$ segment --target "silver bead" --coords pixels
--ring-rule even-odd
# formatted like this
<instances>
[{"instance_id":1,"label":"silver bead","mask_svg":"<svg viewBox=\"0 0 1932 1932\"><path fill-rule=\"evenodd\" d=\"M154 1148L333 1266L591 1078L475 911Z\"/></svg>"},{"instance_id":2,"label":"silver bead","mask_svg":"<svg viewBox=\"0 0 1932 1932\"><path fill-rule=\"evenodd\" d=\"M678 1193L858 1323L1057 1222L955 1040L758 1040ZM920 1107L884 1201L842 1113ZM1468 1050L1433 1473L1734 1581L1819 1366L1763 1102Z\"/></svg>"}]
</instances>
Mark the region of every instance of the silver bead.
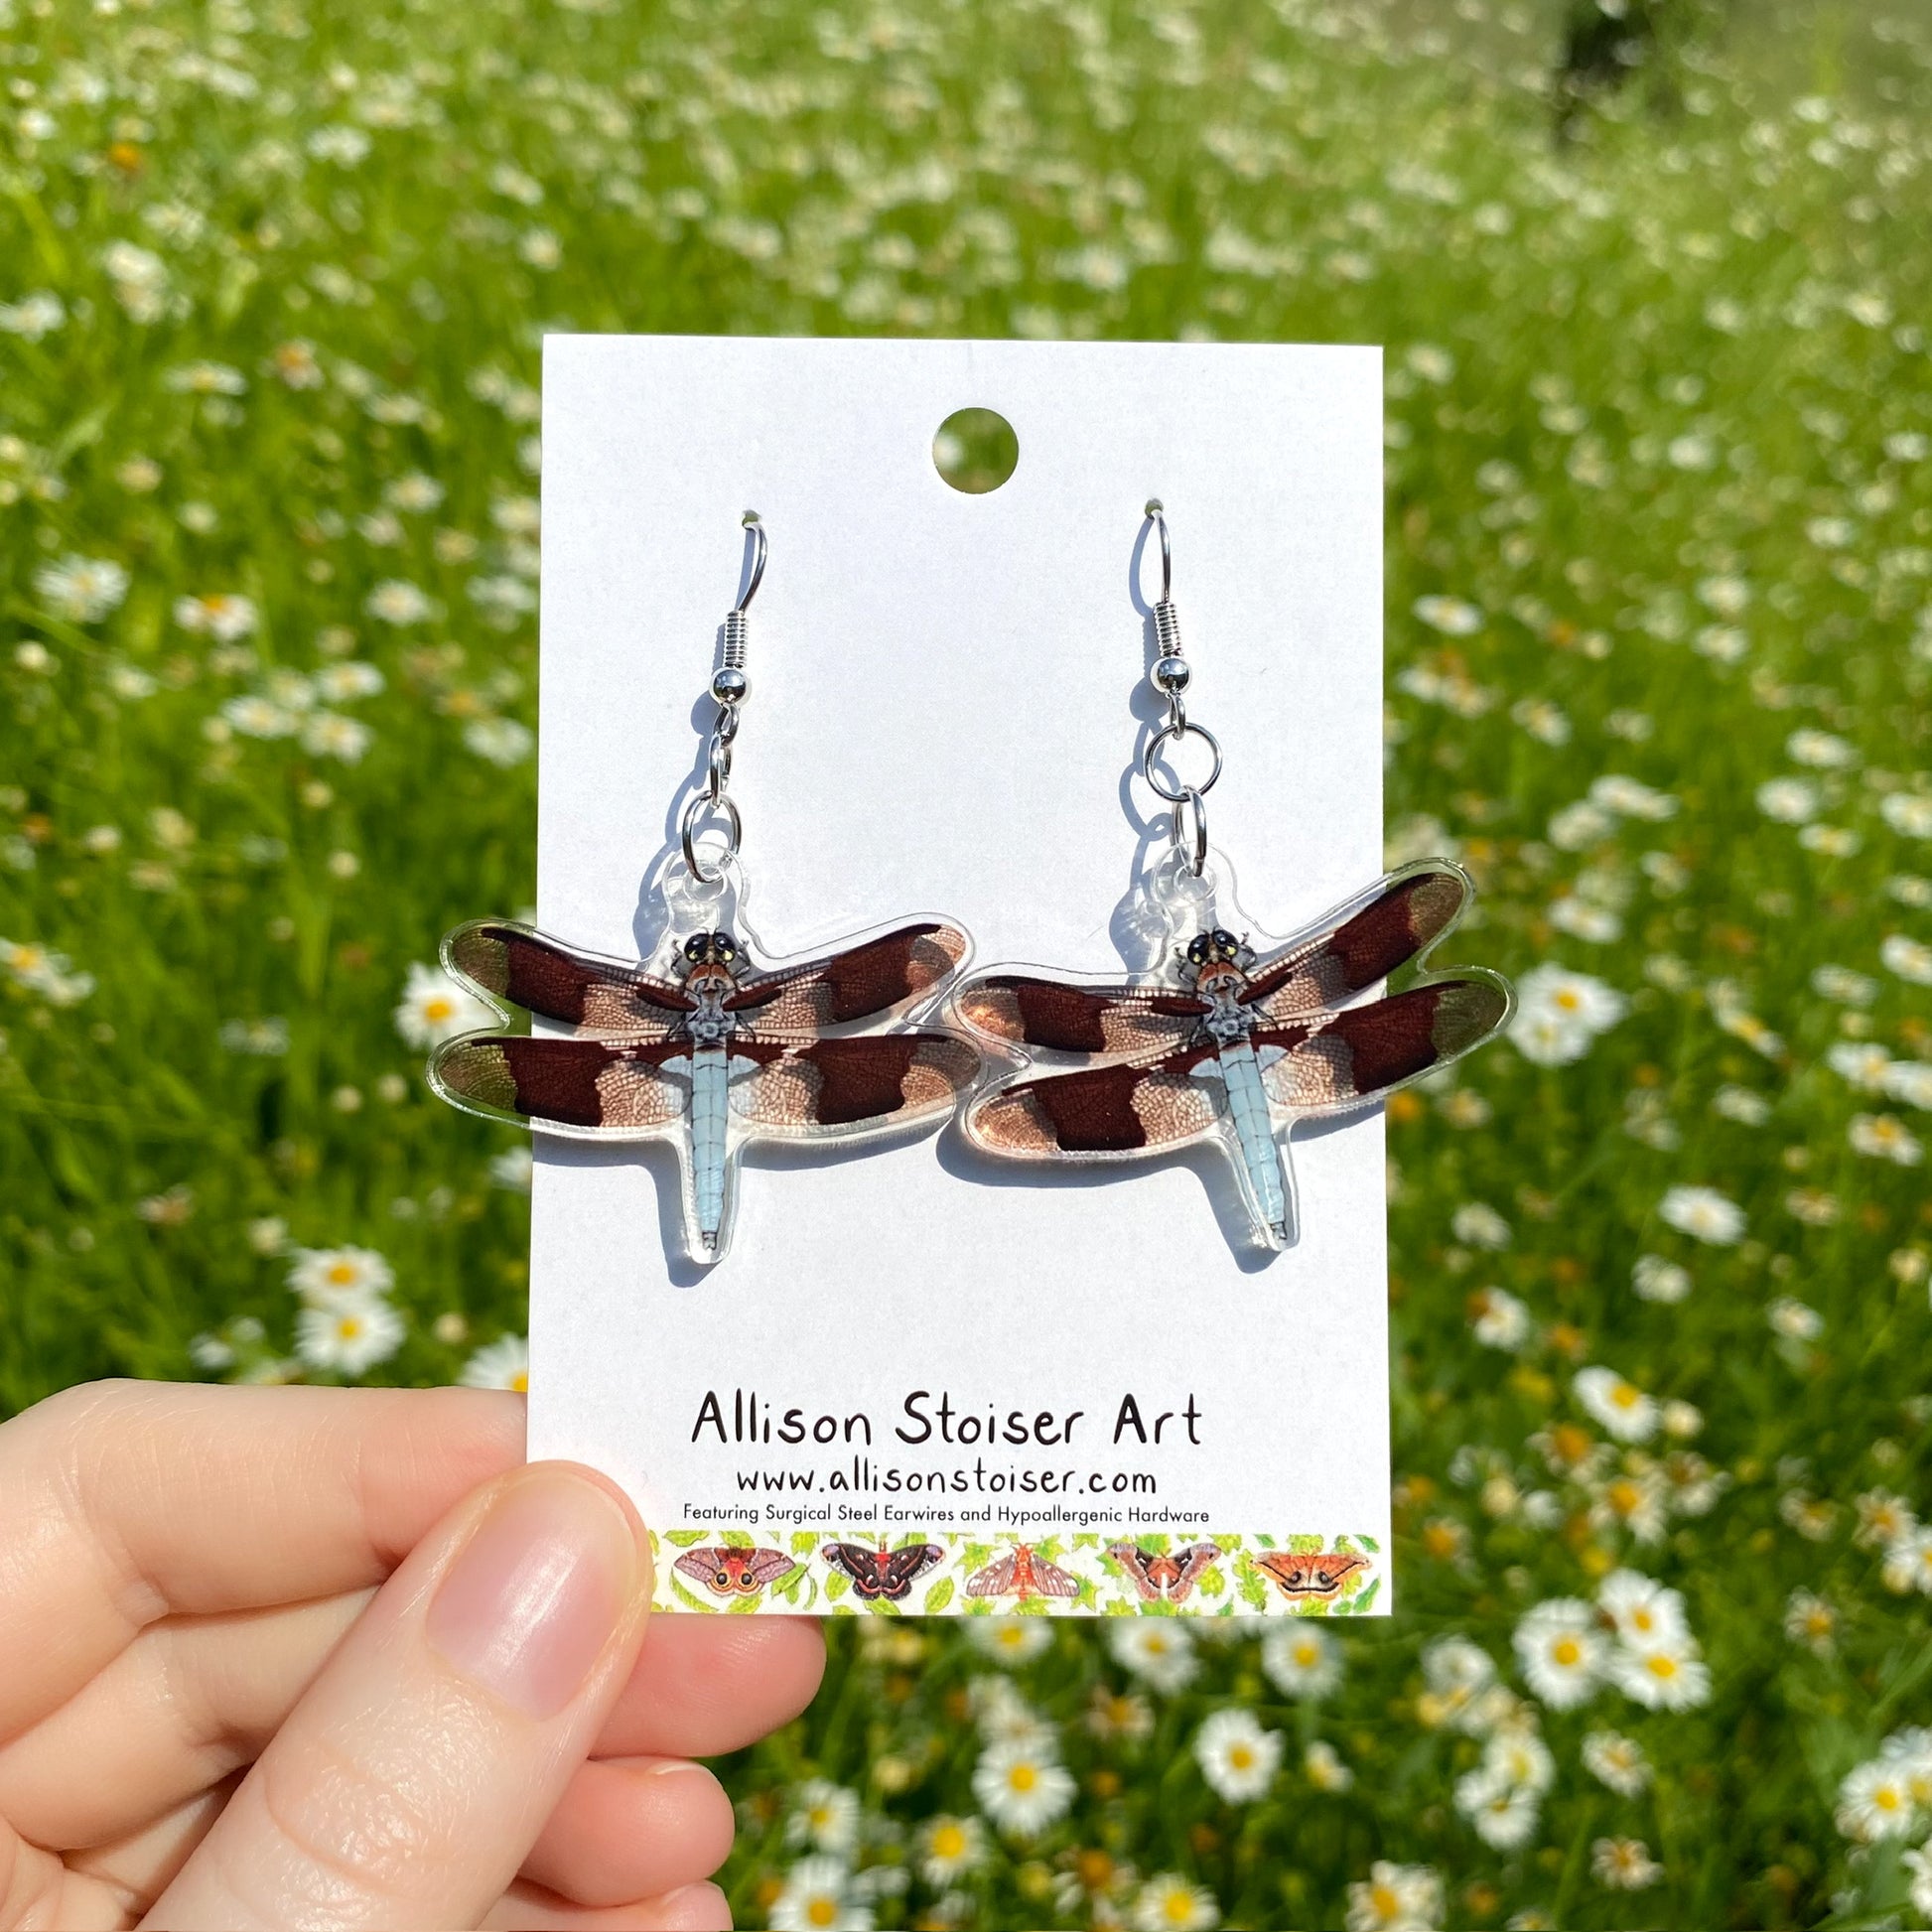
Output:
<instances>
[{"instance_id":1,"label":"silver bead","mask_svg":"<svg viewBox=\"0 0 1932 1932\"><path fill-rule=\"evenodd\" d=\"M711 684L711 694L720 705L734 705L743 702L749 693L749 682L743 670L726 666L716 672Z\"/></svg>"},{"instance_id":2,"label":"silver bead","mask_svg":"<svg viewBox=\"0 0 1932 1932\"><path fill-rule=\"evenodd\" d=\"M1152 682L1163 692L1172 694L1185 690L1190 681L1191 671L1187 661L1176 655L1167 655L1156 661L1152 673Z\"/></svg>"}]
</instances>

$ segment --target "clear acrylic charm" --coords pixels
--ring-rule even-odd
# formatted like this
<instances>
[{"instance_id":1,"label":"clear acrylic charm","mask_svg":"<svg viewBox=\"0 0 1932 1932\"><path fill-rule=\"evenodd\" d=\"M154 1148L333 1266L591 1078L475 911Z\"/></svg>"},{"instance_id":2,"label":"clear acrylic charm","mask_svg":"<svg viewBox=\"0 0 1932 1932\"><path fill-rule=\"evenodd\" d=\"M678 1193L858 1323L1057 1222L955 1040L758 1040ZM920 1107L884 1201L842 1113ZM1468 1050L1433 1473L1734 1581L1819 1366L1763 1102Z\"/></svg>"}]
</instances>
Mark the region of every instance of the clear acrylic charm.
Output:
<instances>
[{"instance_id":1,"label":"clear acrylic charm","mask_svg":"<svg viewBox=\"0 0 1932 1932\"><path fill-rule=\"evenodd\" d=\"M1232 875L1219 857L1196 873L1177 851L1155 869L1144 896L1155 967L1122 983L1020 967L991 969L959 984L953 1006L963 1026L1007 1054L1010 1070L969 1106L962 1125L972 1144L993 1157L1089 1163L1132 1161L1218 1140L1233 1165L1255 1243L1278 1251L1295 1239L1295 1195L1286 1143L1296 1121L1357 1110L1479 1046L1505 1025L1514 1004L1507 981L1483 968L1409 973L1401 992L1381 988L1390 974L1415 966L1456 925L1474 895L1468 875L1448 860L1422 861L1390 874L1290 940L1272 941L1245 922L1235 901Z\"/></svg>"},{"instance_id":2,"label":"clear acrylic charm","mask_svg":"<svg viewBox=\"0 0 1932 1932\"><path fill-rule=\"evenodd\" d=\"M479 920L455 928L441 944L445 967L491 1005L507 1029L520 1009L542 1024L542 1031L474 1033L441 1045L430 1062L429 1082L444 1099L465 1111L569 1138L605 1142L669 1141L680 1155L686 1253L697 1263L718 1262L729 1248L740 1155L752 1140L845 1143L908 1131L946 1117L979 1071L980 1054L970 1040L918 1017L939 1005L971 947L965 931L941 917L913 919L854 937L833 951L785 961L766 956L742 919L743 881L734 865L728 883L682 878L663 895L663 936L645 960L625 961L585 952L514 921Z\"/></svg>"}]
</instances>

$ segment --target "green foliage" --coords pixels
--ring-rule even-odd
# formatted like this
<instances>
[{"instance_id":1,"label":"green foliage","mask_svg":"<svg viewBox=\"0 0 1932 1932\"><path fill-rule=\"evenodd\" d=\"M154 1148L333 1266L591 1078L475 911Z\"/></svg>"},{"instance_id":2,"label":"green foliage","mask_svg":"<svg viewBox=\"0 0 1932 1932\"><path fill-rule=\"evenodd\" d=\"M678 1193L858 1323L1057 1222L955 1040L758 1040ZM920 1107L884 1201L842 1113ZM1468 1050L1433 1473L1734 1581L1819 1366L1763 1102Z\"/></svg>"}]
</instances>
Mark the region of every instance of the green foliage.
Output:
<instances>
[{"instance_id":1,"label":"green foliage","mask_svg":"<svg viewBox=\"0 0 1932 1932\"><path fill-rule=\"evenodd\" d=\"M1484 13L1467 45L1346 6L752 3L362 7L0 0L8 117L0 133L0 1404L100 1374L328 1374L297 1354L296 1249L378 1250L402 1332L364 1379L449 1381L483 1340L521 1330L527 1213L500 1134L430 1101L391 1012L449 924L531 898L537 338L548 328L1386 342L1392 853L1457 852L1483 887L1482 960L1582 969L1628 1004L1574 1059L1501 1047L1392 1111L1396 1615L1311 1625L1344 1663L1337 1689L1291 1697L1252 1636L1197 1644L1186 1680L1122 1705L1130 1640L1189 1630L1185 1618L1120 1617L1003 1658L969 1627L862 1617L834 1627L829 1685L809 1717L730 1767L747 1826L731 1875L742 1922L763 1923L791 1861L786 1793L826 1776L864 1795L852 1860L903 1872L934 1813L971 1814L1004 1664L1076 1781L1062 1816L946 1882L863 1880L880 1923L1083 1924L1160 1909L1153 1874L1182 1873L1235 1925L1339 1925L1377 1859L1433 1867L1451 1924L1857 1926L1908 1922L1899 1847L1856 1854L1832 1816L1844 1776L1929 1711L1924 1576L1885 1498L1927 1507L1924 1106L1929 508L1926 41L1899 21L1860 44L1871 104L1830 92L1854 14L1825 8L1792 59L1825 92L1799 100L1740 80L1745 48L1674 47L1669 113L1643 87L1607 93L1551 138L1557 16ZM1679 1589L1712 1685L1692 1709L1647 1711L1606 1686L1577 1710L1521 1704L1556 1768L1521 1847L1485 1845L1456 1792L1488 1748L1424 1672L1442 1638L1472 1638L1521 1700L1510 1636L1537 1602L1585 1597L1621 1565ZM1205 1716L1246 1708L1284 1744L1266 1800L1215 1796L1190 1749ZM1639 1741L1654 1779L1621 1797L1579 1763L1586 1732L1612 1725ZM1660 1212L1669 1188L1695 1183L1735 1204L1739 1238L1704 1242ZM1599 1365L1654 1403L1624 1443L1574 1378ZM1596 1843L1630 1838L1662 1871L1633 1895L1604 1884Z\"/></svg>"}]
</instances>

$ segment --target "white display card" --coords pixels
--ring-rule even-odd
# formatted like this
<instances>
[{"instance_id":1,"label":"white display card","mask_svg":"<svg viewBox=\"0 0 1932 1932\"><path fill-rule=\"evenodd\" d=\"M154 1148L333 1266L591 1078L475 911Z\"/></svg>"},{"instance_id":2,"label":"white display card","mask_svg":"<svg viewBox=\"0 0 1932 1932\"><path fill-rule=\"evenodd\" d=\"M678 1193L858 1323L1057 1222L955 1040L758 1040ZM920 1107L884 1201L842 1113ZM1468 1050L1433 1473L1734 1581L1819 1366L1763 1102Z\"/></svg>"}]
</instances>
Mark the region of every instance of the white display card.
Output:
<instances>
[{"instance_id":1,"label":"white display card","mask_svg":"<svg viewBox=\"0 0 1932 1932\"><path fill-rule=\"evenodd\" d=\"M1225 748L1225 772L1208 799L1216 869L1237 868L1241 910L1260 934L1298 934L1381 874L1381 353L1340 346L551 337L544 344L539 926L576 948L648 962L664 929L656 885L675 869L677 812L702 774L720 621L741 590L748 508L769 532L769 564L750 614L749 685L730 788L744 815L745 926L763 959L823 951L915 914L942 914L972 935L968 972L1011 961L1057 974L1121 977L1150 968L1144 878L1168 850L1168 813L1140 778L1140 750L1164 711L1147 678L1161 568L1142 505L1163 498L1173 538L1173 593L1193 673L1187 709ZM1295 1238L1282 1253L1255 1248L1218 1147L1107 1166L994 1162L951 1125L861 1147L748 1152L729 1254L710 1268L683 1259L675 1149L535 1137L529 1454L593 1463L632 1493L658 1541L658 1603L683 1610L1386 1613L1390 1607L1383 1120L1376 1109L1294 1129ZM934 432L965 406L996 409L1019 435L1018 471L996 491L960 494L934 469Z\"/></svg>"}]
</instances>

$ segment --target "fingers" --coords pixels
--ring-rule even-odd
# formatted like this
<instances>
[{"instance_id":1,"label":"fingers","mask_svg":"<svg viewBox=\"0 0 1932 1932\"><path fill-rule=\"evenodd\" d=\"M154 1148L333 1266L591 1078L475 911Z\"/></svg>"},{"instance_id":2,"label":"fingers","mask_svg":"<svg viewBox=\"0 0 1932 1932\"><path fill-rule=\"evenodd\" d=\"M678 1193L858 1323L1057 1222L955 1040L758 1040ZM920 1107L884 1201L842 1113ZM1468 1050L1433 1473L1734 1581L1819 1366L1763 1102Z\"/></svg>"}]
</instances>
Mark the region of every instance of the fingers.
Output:
<instances>
[{"instance_id":1,"label":"fingers","mask_svg":"<svg viewBox=\"0 0 1932 1932\"><path fill-rule=\"evenodd\" d=\"M710 1770L674 1759L595 1760L582 1766L524 1862L522 1876L583 1906L614 1906L663 1893L711 1875L730 1854L735 1819L729 1798Z\"/></svg>"},{"instance_id":2,"label":"fingers","mask_svg":"<svg viewBox=\"0 0 1932 1932\"><path fill-rule=\"evenodd\" d=\"M493 1932L730 1932L733 1918L723 1893L712 1883L691 1884L664 1895L606 1908L578 1906L537 1886L519 1882L508 1891L482 1922Z\"/></svg>"},{"instance_id":3,"label":"fingers","mask_svg":"<svg viewBox=\"0 0 1932 1932\"><path fill-rule=\"evenodd\" d=\"M522 1399L503 1392L233 1388L104 1382L65 1392L0 1427L0 1657L34 1657L34 1669L0 1672L0 1738L59 1706L147 1624L173 1611L209 1612L291 1601L377 1584L458 1497L521 1460Z\"/></svg>"},{"instance_id":4,"label":"fingers","mask_svg":"<svg viewBox=\"0 0 1932 1932\"><path fill-rule=\"evenodd\" d=\"M374 1591L359 1590L283 1608L164 1621L149 1628L50 1717L0 1748L0 1814L38 1844L72 1850L106 1845L138 1829L257 1757ZM96 1768L85 1779L73 1775L78 1764Z\"/></svg>"},{"instance_id":5,"label":"fingers","mask_svg":"<svg viewBox=\"0 0 1932 1932\"><path fill-rule=\"evenodd\" d=\"M808 1618L666 1615L654 1619L639 1659L597 1744L600 1756L662 1755L711 1756L741 1748L796 1717L814 1697L824 1671L825 1649L819 1621Z\"/></svg>"},{"instance_id":6,"label":"fingers","mask_svg":"<svg viewBox=\"0 0 1932 1932\"><path fill-rule=\"evenodd\" d=\"M418 1545L343 1642L144 1923L161 1928L473 1927L505 1890L582 1763L633 1664L649 1599L649 1557L635 1514L612 1485L573 1464L536 1464L504 1476L459 1506Z\"/></svg>"}]
</instances>

